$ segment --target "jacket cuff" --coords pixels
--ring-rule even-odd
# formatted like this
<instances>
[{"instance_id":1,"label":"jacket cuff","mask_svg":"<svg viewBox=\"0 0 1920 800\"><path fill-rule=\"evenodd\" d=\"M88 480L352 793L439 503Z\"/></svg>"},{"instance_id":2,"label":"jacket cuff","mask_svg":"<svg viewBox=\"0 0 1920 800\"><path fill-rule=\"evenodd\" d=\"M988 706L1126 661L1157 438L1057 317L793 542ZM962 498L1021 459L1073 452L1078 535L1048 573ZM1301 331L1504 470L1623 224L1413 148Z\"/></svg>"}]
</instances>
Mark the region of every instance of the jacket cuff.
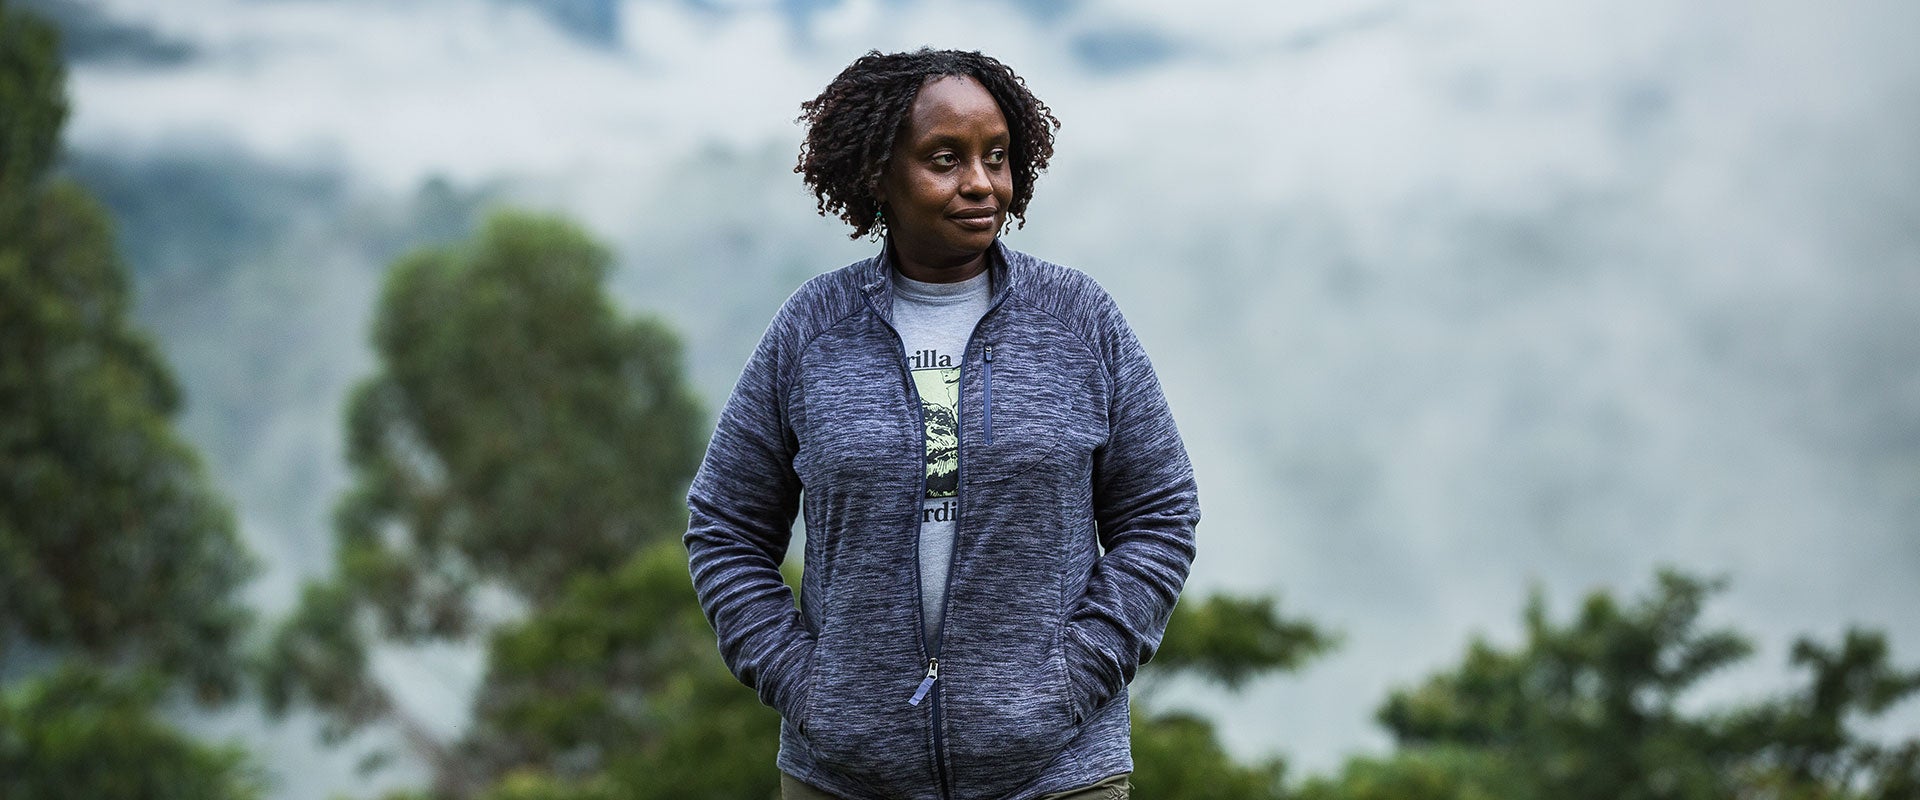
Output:
<instances>
[{"instance_id":1,"label":"jacket cuff","mask_svg":"<svg viewBox=\"0 0 1920 800\"><path fill-rule=\"evenodd\" d=\"M807 680L816 643L810 636L795 645L779 670L766 672L760 679L757 692L762 702L780 713L783 718L798 723L810 686Z\"/></svg>"}]
</instances>

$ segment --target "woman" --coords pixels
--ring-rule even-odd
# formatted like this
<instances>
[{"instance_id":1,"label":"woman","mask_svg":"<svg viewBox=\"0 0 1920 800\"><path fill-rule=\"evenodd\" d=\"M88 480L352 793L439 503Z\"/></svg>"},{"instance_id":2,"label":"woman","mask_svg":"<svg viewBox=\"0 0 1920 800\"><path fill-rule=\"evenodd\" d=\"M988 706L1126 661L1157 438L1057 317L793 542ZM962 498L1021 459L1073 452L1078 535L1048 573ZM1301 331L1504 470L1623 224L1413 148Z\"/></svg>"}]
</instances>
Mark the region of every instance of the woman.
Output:
<instances>
[{"instance_id":1,"label":"woman","mask_svg":"<svg viewBox=\"0 0 1920 800\"><path fill-rule=\"evenodd\" d=\"M1126 684L1156 648L1193 558L1197 503L1191 468L1149 361L1109 297L1088 276L1009 249L997 239L1009 216L1022 220L1037 173L1048 165L1057 121L1007 66L978 53L924 50L859 58L803 109L808 131L797 168L825 211L834 211L860 234L886 233L879 255L808 281L781 308L742 372L689 493L687 545L695 587L730 670L783 717L779 761L784 798L943 800L1126 797L1131 764ZM798 609L779 572L803 493L807 537Z\"/></svg>"}]
</instances>

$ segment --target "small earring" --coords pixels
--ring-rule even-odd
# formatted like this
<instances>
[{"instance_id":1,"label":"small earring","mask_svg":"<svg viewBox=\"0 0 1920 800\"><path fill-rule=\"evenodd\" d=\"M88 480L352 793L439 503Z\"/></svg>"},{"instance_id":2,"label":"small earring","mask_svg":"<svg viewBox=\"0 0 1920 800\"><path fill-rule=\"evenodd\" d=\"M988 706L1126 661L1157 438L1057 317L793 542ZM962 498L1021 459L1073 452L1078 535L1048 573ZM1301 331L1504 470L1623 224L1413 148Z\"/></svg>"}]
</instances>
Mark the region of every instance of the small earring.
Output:
<instances>
[{"instance_id":1,"label":"small earring","mask_svg":"<svg viewBox=\"0 0 1920 800\"><path fill-rule=\"evenodd\" d=\"M882 210L876 209L873 222L870 227L869 240L875 242L880 242L884 235L885 222Z\"/></svg>"}]
</instances>

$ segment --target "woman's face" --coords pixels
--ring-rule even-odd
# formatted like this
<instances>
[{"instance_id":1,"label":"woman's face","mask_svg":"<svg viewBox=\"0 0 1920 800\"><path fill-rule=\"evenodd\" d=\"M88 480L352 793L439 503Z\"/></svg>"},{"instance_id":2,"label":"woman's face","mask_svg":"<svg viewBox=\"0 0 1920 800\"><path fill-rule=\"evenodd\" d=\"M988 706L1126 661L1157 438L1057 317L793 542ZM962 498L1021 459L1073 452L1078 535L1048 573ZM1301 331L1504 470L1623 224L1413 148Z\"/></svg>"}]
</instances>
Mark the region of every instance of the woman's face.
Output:
<instances>
[{"instance_id":1,"label":"woman's face","mask_svg":"<svg viewBox=\"0 0 1920 800\"><path fill-rule=\"evenodd\" d=\"M1013 194L1009 127L993 96L976 80L965 75L930 78L919 91L894 146L877 195L882 204L889 233L901 271L909 278L932 282L950 282L971 278L986 267L985 254L1004 222Z\"/></svg>"}]
</instances>

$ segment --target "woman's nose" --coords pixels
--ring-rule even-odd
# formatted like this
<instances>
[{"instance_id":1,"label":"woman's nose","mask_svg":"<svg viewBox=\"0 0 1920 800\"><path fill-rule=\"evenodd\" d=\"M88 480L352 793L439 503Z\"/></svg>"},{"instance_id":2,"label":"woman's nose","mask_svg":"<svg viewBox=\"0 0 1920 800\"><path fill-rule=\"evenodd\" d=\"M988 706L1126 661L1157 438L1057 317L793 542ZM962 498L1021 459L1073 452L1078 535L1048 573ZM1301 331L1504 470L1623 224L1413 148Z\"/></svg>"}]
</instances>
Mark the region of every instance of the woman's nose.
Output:
<instances>
[{"instance_id":1,"label":"woman's nose","mask_svg":"<svg viewBox=\"0 0 1920 800\"><path fill-rule=\"evenodd\" d=\"M964 170L961 188L962 193L969 196L982 196L990 194L992 190L991 180L986 164L979 160L972 160Z\"/></svg>"}]
</instances>

